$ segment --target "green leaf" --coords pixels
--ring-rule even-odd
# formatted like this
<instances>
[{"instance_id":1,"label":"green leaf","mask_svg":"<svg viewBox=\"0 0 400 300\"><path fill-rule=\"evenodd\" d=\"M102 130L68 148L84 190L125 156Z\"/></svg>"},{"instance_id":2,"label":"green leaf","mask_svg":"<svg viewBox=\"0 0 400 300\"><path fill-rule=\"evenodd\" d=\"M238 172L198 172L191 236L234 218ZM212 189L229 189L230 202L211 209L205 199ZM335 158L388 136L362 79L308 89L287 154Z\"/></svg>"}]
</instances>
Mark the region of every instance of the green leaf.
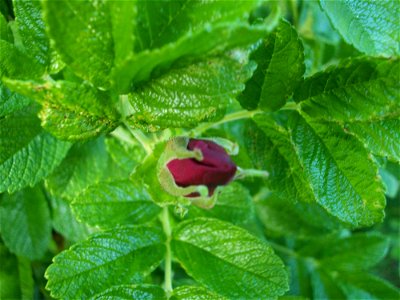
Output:
<instances>
[{"instance_id":1,"label":"green leaf","mask_svg":"<svg viewBox=\"0 0 400 300\"><path fill-rule=\"evenodd\" d=\"M390 240L379 234L372 233L368 234L355 234L347 238L339 239L323 240L322 250L323 252L320 261L321 267L330 269L339 270L351 271L368 269L380 262L387 255Z\"/></svg>"},{"instance_id":2,"label":"green leaf","mask_svg":"<svg viewBox=\"0 0 400 300\"><path fill-rule=\"evenodd\" d=\"M30 185L31 187L50 174L60 163L65 156L70 147L70 143L57 140L49 134L41 130L39 122L36 116L37 107L33 106L29 106L12 114L0 119L0 192L7 191L11 193Z\"/></svg>"},{"instance_id":3,"label":"green leaf","mask_svg":"<svg viewBox=\"0 0 400 300\"><path fill-rule=\"evenodd\" d=\"M114 286L105 290L105 291L90 298L91 300L104 299L104 300L109 299L121 299L119 300L127 299L131 299L162 300L166 300L167 298L163 289L157 285L143 284L138 285L124 285Z\"/></svg>"},{"instance_id":4,"label":"green leaf","mask_svg":"<svg viewBox=\"0 0 400 300\"><path fill-rule=\"evenodd\" d=\"M34 260L42 258L48 248L51 237L51 225L49 209L45 198L40 188L28 188L11 195L5 194L0 204L0 221L2 238L9 249L14 253Z\"/></svg>"},{"instance_id":5,"label":"green leaf","mask_svg":"<svg viewBox=\"0 0 400 300\"><path fill-rule=\"evenodd\" d=\"M24 53L18 50L16 46L0 38L0 51L1 55L0 66L0 78L6 76L12 78L18 78L22 79L27 78L36 78L42 75L43 71L42 67L38 63L34 61Z\"/></svg>"},{"instance_id":6,"label":"green leaf","mask_svg":"<svg viewBox=\"0 0 400 300\"><path fill-rule=\"evenodd\" d=\"M220 219L224 221L230 222L236 225L245 225L252 221L254 217L254 207L252 202L252 198L248 190L243 185L233 182L223 188L221 192L218 196L216 204L212 209L206 210L195 206L191 206L187 215L189 218L196 217L207 217Z\"/></svg>"},{"instance_id":7,"label":"green leaf","mask_svg":"<svg viewBox=\"0 0 400 300\"><path fill-rule=\"evenodd\" d=\"M16 92L31 98L42 104L42 108L40 115L43 127L60 139L69 140L73 141L91 138L112 130L118 125L118 116L116 111L111 104L110 94L95 89L90 85L86 83L79 84L74 82L62 81L33 82L29 81L21 81L5 79L5 83Z\"/></svg>"},{"instance_id":8,"label":"green leaf","mask_svg":"<svg viewBox=\"0 0 400 300\"><path fill-rule=\"evenodd\" d=\"M41 1L27 0L13 0L13 5L18 33L21 38L25 53L45 68L50 64L50 44L46 35L45 26L42 16Z\"/></svg>"},{"instance_id":9,"label":"green leaf","mask_svg":"<svg viewBox=\"0 0 400 300\"><path fill-rule=\"evenodd\" d=\"M13 36L9 26L3 14L0 14L0 39L4 40L8 42L13 43Z\"/></svg>"},{"instance_id":10,"label":"green leaf","mask_svg":"<svg viewBox=\"0 0 400 300\"><path fill-rule=\"evenodd\" d=\"M400 85L398 78L400 71L400 59L362 58L355 60L348 60L306 79L295 93L295 101L301 101L300 105L302 112L314 119L322 119L338 123L345 130L355 135L375 154L389 157L394 160L400 160L400 147L398 142L400 135L398 130L400 115L400 97L398 92Z\"/></svg>"},{"instance_id":11,"label":"green leaf","mask_svg":"<svg viewBox=\"0 0 400 300\"><path fill-rule=\"evenodd\" d=\"M255 42L276 25L276 19L269 20L271 24L256 25L250 26L247 20L251 9L258 5L258 1L240 1L232 5L231 1L218 1L214 0L205 2L187 1L166 1L162 2L146 1L139 1L138 5L135 52L114 72L115 82L118 90L126 91L131 82L136 83L149 79L152 73L161 73L170 67L172 63L182 57L198 58L208 54L220 53L226 50L241 46L245 46Z\"/></svg>"},{"instance_id":12,"label":"green leaf","mask_svg":"<svg viewBox=\"0 0 400 300\"><path fill-rule=\"evenodd\" d=\"M96 185L91 186L78 196L71 204L74 213L79 220L91 225L97 225L104 228L111 227L120 224L136 224L148 222L157 216L161 209L156 205L152 201L144 186L140 185L128 180L123 181L115 181L107 183L102 182Z\"/></svg>"},{"instance_id":13,"label":"green leaf","mask_svg":"<svg viewBox=\"0 0 400 300\"><path fill-rule=\"evenodd\" d=\"M55 230L68 240L72 242L78 242L86 239L91 232L96 231L84 224L77 221L77 220L70 207L68 201L58 197L51 196L50 199L51 208L52 216L52 223L54 230Z\"/></svg>"},{"instance_id":14,"label":"green leaf","mask_svg":"<svg viewBox=\"0 0 400 300\"><path fill-rule=\"evenodd\" d=\"M275 151L279 152L279 157L286 161L271 161L267 163L274 165L283 165L277 169L287 175L282 177L287 184L280 189L289 189L289 193L297 196L291 200L299 200L309 202L315 201L340 220L354 227L368 226L381 221L384 215L383 211L385 204L383 186L379 176L377 166L363 146L356 138L347 134L337 125L332 123L318 122L303 119L297 112L283 112L273 117L267 114L255 116L254 119L260 128L266 135Z\"/></svg>"},{"instance_id":15,"label":"green leaf","mask_svg":"<svg viewBox=\"0 0 400 300\"><path fill-rule=\"evenodd\" d=\"M370 300L391 299L397 299L400 297L400 293L399 289L388 282L382 279L370 274L366 273L354 273L348 274L344 273L340 273L338 284L346 295L348 299L366 299Z\"/></svg>"},{"instance_id":16,"label":"green leaf","mask_svg":"<svg viewBox=\"0 0 400 300\"><path fill-rule=\"evenodd\" d=\"M304 61L304 51L303 46L295 29L286 20L281 20L278 26L258 47L249 57L256 62L258 66L252 78L246 84L246 88L238 99L242 106L247 109L254 109L258 107L265 111L273 111L278 109L284 105L293 92L303 75L305 70Z\"/></svg>"},{"instance_id":17,"label":"green leaf","mask_svg":"<svg viewBox=\"0 0 400 300\"><path fill-rule=\"evenodd\" d=\"M141 2L137 1L120 1L106 0L106 5L109 7L110 21L112 25L112 29L113 47L115 59L114 61L114 65L118 65L122 63L132 52L134 48L134 44L135 40L134 31L136 26L137 14L137 5ZM162 4L159 1L158 5Z\"/></svg>"},{"instance_id":18,"label":"green leaf","mask_svg":"<svg viewBox=\"0 0 400 300\"><path fill-rule=\"evenodd\" d=\"M284 293L288 288L287 275L282 262L273 252L269 246L239 227L215 219L197 218L179 224L173 234L172 246L173 252L188 274L207 287L220 294L235 299L241 299L275 297Z\"/></svg>"},{"instance_id":19,"label":"green leaf","mask_svg":"<svg viewBox=\"0 0 400 300\"><path fill-rule=\"evenodd\" d=\"M106 144L107 150L113 160L118 166L120 168L124 170L128 173L131 173L138 164L143 161L145 157L145 153L142 147L138 145L134 145L125 143L116 138L106 138ZM116 131L112 132L115 133Z\"/></svg>"},{"instance_id":20,"label":"green leaf","mask_svg":"<svg viewBox=\"0 0 400 300\"><path fill-rule=\"evenodd\" d=\"M90 186L100 182L110 181L120 178L120 174L117 172L112 172L112 161L107 152L105 147L104 138L99 138L85 143L75 144L71 149L65 159L46 181L46 186L50 193L55 196L60 197L69 201L73 200L78 194L82 192Z\"/></svg>"},{"instance_id":21,"label":"green leaf","mask_svg":"<svg viewBox=\"0 0 400 300\"><path fill-rule=\"evenodd\" d=\"M211 300L209 299L218 300L226 300L226 298L221 296L202 287L198 286L181 286L173 290L172 297L171 295L170 300Z\"/></svg>"},{"instance_id":22,"label":"green leaf","mask_svg":"<svg viewBox=\"0 0 400 300\"><path fill-rule=\"evenodd\" d=\"M400 53L399 48L399 21L400 7L396 1L384 0L386 1L360 0L352 0L334 1L320 0L321 7L328 15L333 25L339 32L347 42L355 46L360 51L370 55L376 55L393 56Z\"/></svg>"},{"instance_id":23,"label":"green leaf","mask_svg":"<svg viewBox=\"0 0 400 300\"><path fill-rule=\"evenodd\" d=\"M13 92L10 90L0 81L0 117L2 117L12 113L25 107L29 105L32 101L32 100L26 97Z\"/></svg>"},{"instance_id":24,"label":"green leaf","mask_svg":"<svg viewBox=\"0 0 400 300\"><path fill-rule=\"evenodd\" d=\"M21 299L21 292L19 284L19 277L18 268L15 267L18 265L18 260L16 256L9 252L6 246L0 241L0 261L2 262L2 266L0 269L0 287L1 285L0 294L0 299Z\"/></svg>"},{"instance_id":25,"label":"green leaf","mask_svg":"<svg viewBox=\"0 0 400 300\"><path fill-rule=\"evenodd\" d=\"M245 64L233 58L225 56L211 58L188 66L174 68L170 72L139 87L133 93L129 94L129 100L132 106L132 115L128 117L128 122L134 126L143 128L147 130L154 130L171 127L194 127L200 122L217 120L224 115L226 107L244 87L243 82L249 78L253 70L254 64Z\"/></svg>"},{"instance_id":26,"label":"green leaf","mask_svg":"<svg viewBox=\"0 0 400 300\"><path fill-rule=\"evenodd\" d=\"M317 203L310 203L298 202L294 203L291 199L280 197L274 193L257 202L256 206L258 216L268 232L280 236L294 236L297 238L302 238L309 239L328 234L332 232L337 231L343 227L341 225L336 219L330 215Z\"/></svg>"},{"instance_id":27,"label":"green leaf","mask_svg":"<svg viewBox=\"0 0 400 300\"><path fill-rule=\"evenodd\" d=\"M327 274L322 270L320 271L316 271L311 274L312 281L313 295L313 299L346 299L346 297L342 290L338 287L334 279L333 279Z\"/></svg>"},{"instance_id":28,"label":"green leaf","mask_svg":"<svg viewBox=\"0 0 400 300\"><path fill-rule=\"evenodd\" d=\"M108 2L104 0L94 2L90 1L79 1L62 0L58 1L47 1L43 2L44 16L49 35L54 42L54 46L64 62L73 69L75 73L97 86L104 88L109 88L109 77L114 59L114 49L111 20Z\"/></svg>"},{"instance_id":29,"label":"green leaf","mask_svg":"<svg viewBox=\"0 0 400 300\"><path fill-rule=\"evenodd\" d=\"M19 278L21 293L22 296L21 299L32 299L34 296L34 282L32 268L31 261L27 258L22 257L18 257L18 268Z\"/></svg>"},{"instance_id":30,"label":"green leaf","mask_svg":"<svg viewBox=\"0 0 400 300\"><path fill-rule=\"evenodd\" d=\"M188 32L192 31L194 34L199 31L212 31L212 25L223 24L227 27L235 21L247 21L250 11L258 5L257 1L244 1L238 2L233 5L232 1L221 1L213 0L206 2L184 2L168 1L165 3L157 3L153 1L142 1L138 3L138 24L136 33L137 39L136 48L141 50L159 48L166 44L174 42L180 37Z\"/></svg>"},{"instance_id":31,"label":"green leaf","mask_svg":"<svg viewBox=\"0 0 400 300\"><path fill-rule=\"evenodd\" d=\"M68 250L62 252L53 259L53 263L47 270L45 275L48 280L46 288L50 290L52 297L66 299L88 298L114 285L125 284L141 281L143 277L148 274L158 266L163 258L164 254L164 236L160 229L154 227L136 226L127 226L114 229L93 235L92 237L85 241L74 245Z\"/></svg>"}]
</instances>

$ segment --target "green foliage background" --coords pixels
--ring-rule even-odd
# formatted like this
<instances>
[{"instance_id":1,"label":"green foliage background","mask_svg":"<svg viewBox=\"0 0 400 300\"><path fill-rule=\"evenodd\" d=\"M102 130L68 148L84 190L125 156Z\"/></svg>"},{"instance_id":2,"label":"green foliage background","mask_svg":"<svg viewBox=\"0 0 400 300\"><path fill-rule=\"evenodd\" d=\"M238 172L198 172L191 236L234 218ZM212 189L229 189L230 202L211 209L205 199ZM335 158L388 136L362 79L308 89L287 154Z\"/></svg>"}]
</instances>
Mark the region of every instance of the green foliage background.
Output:
<instances>
[{"instance_id":1,"label":"green foliage background","mask_svg":"<svg viewBox=\"0 0 400 300\"><path fill-rule=\"evenodd\" d=\"M0 299L383 299L399 299L400 161L400 125L399 2L388 0L297 1L219 0L202 1L24 0L1 0L0 5L0 255ZM208 210L192 205L187 198L168 195L158 182L156 166L167 140L176 136L225 138L239 146L239 153L232 158L245 173L263 176L243 176L221 189L214 207Z\"/></svg>"}]
</instances>

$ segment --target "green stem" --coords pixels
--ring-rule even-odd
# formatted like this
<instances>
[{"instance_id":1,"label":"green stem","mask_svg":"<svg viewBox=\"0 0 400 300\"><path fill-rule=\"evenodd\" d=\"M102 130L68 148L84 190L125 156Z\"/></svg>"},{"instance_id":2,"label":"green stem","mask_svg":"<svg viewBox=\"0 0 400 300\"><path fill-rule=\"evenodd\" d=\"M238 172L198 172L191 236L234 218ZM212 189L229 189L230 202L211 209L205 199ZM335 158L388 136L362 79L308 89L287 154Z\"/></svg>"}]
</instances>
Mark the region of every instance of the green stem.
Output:
<instances>
[{"instance_id":1,"label":"green stem","mask_svg":"<svg viewBox=\"0 0 400 300\"><path fill-rule=\"evenodd\" d=\"M302 258L296 252L284 246L280 245L268 240L268 244L275 250L282 253L286 254L293 257L300 258Z\"/></svg>"},{"instance_id":2,"label":"green stem","mask_svg":"<svg viewBox=\"0 0 400 300\"><path fill-rule=\"evenodd\" d=\"M124 122L125 127L126 127L135 138L142 146L146 152L147 154L151 154L153 152L152 141L140 130L136 129L132 129L129 125Z\"/></svg>"},{"instance_id":3,"label":"green stem","mask_svg":"<svg viewBox=\"0 0 400 300\"><path fill-rule=\"evenodd\" d=\"M172 286L172 275L173 277L172 268L172 259L170 243L171 241L171 228L169 218L169 214L168 207L164 207L163 210L161 219L163 227L164 232L167 238L166 241L165 267L164 282L164 289L167 294L168 298L173 289Z\"/></svg>"},{"instance_id":4,"label":"green stem","mask_svg":"<svg viewBox=\"0 0 400 300\"><path fill-rule=\"evenodd\" d=\"M255 115L263 112L260 110L249 111L245 110L241 110L227 115L224 118L217 122L211 123L206 123L199 126L192 130L193 131L190 132L199 134L213 127L229 122L241 119L251 118Z\"/></svg>"}]
</instances>

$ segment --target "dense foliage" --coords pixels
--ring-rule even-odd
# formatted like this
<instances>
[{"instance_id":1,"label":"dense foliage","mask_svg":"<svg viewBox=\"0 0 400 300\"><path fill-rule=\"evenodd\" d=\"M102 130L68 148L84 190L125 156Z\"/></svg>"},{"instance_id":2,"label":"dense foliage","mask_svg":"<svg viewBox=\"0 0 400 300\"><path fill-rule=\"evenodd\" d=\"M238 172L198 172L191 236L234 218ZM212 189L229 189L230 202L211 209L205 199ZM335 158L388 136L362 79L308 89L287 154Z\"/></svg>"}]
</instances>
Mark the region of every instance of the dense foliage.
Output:
<instances>
[{"instance_id":1,"label":"dense foliage","mask_svg":"<svg viewBox=\"0 0 400 300\"><path fill-rule=\"evenodd\" d=\"M390 0L295 1L147 0L118 1L108 0L1 0L0 5L0 234L0 299L7 299L286 299L399 299L399 235L400 125L399 2ZM160 182L160 163L165 155L167 141L178 136L213 139L230 150L239 171L234 181L216 190L210 210L192 204L193 199L168 193Z\"/></svg>"}]
</instances>

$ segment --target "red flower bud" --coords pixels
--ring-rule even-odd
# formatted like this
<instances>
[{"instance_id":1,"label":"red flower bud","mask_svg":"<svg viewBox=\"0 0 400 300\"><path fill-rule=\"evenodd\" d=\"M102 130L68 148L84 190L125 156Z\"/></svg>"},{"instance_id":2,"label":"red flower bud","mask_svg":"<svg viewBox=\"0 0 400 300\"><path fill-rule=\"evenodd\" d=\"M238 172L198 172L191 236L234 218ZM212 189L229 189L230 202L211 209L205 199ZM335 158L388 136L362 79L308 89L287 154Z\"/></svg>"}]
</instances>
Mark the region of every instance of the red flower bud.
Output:
<instances>
[{"instance_id":1,"label":"red flower bud","mask_svg":"<svg viewBox=\"0 0 400 300\"><path fill-rule=\"evenodd\" d=\"M168 168L178 186L183 187L198 185L203 185L208 186L209 196L212 196L217 186L225 185L231 181L235 174L237 167L228 154L223 148L214 142L207 140L190 139L187 149L193 151L197 149L201 151L203 159L201 161L194 158L176 159L171 160L167 165ZM195 197L199 196L199 193L195 192L185 196L188 197Z\"/></svg>"}]
</instances>

